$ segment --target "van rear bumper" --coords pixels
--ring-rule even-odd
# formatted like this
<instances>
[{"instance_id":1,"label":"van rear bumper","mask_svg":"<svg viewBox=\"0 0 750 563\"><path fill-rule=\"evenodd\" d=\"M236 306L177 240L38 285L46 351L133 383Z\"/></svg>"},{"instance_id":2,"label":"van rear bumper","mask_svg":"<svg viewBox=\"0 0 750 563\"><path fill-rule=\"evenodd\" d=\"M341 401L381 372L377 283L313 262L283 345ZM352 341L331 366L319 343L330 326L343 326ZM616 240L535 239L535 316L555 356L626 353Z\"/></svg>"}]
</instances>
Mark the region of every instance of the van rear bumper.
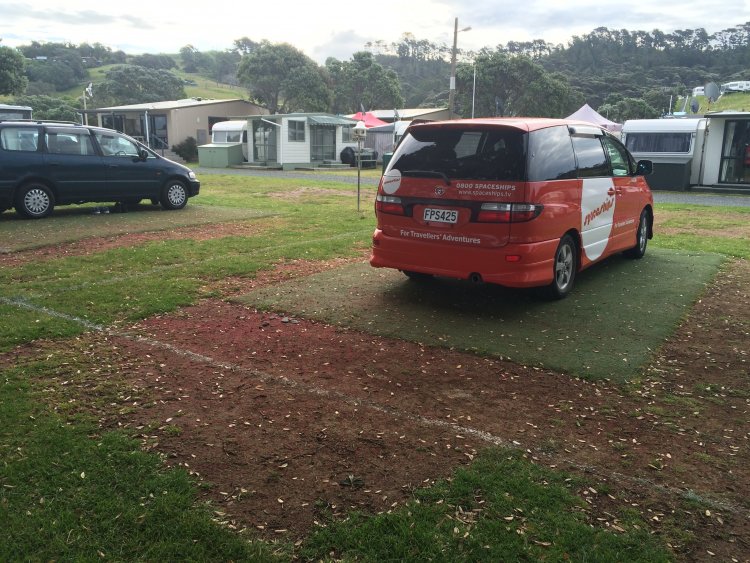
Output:
<instances>
[{"instance_id":1,"label":"van rear bumper","mask_svg":"<svg viewBox=\"0 0 750 563\"><path fill-rule=\"evenodd\" d=\"M373 243L370 261L370 266L388 268L468 280L472 274L480 274L483 281L509 287L531 287L549 285L553 280L553 265L554 257L559 241L555 240L524 244L508 244L500 248L477 248L459 244L449 245L386 236L380 229L376 229L373 238Z\"/></svg>"},{"instance_id":2,"label":"van rear bumper","mask_svg":"<svg viewBox=\"0 0 750 563\"><path fill-rule=\"evenodd\" d=\"M474 274L479 274L485 282L511 287L534 287L552 284L554 255L560 241L553 240L524 244L508 244L500 248L477 248L462 244L448 245L387 236L380 229L376 229L372 239L372 252L370 256L370 265L376 268L393 268L397 270L422 273L461 279L468 279Z\"/></svg>"}]
</instances>

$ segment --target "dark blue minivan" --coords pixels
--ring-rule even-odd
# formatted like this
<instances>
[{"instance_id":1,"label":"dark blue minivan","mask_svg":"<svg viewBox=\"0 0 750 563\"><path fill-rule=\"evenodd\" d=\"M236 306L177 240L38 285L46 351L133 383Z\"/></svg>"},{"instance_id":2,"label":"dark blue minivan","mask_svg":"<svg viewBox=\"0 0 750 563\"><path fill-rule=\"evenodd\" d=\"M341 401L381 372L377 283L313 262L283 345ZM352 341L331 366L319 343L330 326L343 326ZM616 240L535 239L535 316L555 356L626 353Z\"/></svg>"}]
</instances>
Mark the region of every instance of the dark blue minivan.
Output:
<instances>
[{"instance_id":1,"label":"dark blue minivan","mask_svg":"<svg viewBox=\"0 0 750 563\"><path fill-rule=\"evenodd\" d=\"M14 207L21 216L34 219L49 216L55 206L93 202L110 202L133 204L145 199L170 210L182 209L189 198L199 194L200 184L194 172L187 167L162 157L134 139L114 130L70 123L31 121L0 121L0 212Z\"/></svg>"}]
</instances>

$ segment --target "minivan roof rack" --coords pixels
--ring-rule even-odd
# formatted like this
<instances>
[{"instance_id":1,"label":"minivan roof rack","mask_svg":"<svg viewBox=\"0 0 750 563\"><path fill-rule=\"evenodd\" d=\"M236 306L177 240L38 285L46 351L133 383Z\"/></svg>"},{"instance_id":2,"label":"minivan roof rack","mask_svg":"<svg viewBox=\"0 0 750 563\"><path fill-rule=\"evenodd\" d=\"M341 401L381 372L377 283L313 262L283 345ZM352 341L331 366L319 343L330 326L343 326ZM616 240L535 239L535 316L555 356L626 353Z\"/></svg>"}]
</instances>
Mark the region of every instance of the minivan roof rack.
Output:
<instances>
[{"instance_id":1,"label":"minivan roof rack","mask_svg":"<svg viewBox=\"0 0 750 563\"><path fill-rule=\"evenodd\" d=\"M0 122L13 122L24 123L47 124L54 124L77 125L81 125L80 123L72 121L55 120L37 119L0 119Z\"/></svg>"}]
</instances>

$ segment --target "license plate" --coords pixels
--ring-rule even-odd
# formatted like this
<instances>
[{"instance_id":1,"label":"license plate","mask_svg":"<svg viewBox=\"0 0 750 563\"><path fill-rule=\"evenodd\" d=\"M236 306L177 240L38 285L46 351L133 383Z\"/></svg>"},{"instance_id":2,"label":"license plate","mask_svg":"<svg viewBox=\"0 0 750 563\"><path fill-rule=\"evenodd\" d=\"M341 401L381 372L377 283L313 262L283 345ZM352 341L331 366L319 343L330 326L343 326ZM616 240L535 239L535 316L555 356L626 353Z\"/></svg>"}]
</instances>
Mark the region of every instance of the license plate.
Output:
<instances>
[{"instance_id":1,"label":"license plate","mask_svg":"<svg viewBox=\"0 0 750 563\"><path fill-rule=\"evenodd\" d=\"M457 223L458 217L458 210L453 210L443 209L425 208L423 217L424 221L447 223L451 223L453 224Z\"/></svg>"}]
</instances>

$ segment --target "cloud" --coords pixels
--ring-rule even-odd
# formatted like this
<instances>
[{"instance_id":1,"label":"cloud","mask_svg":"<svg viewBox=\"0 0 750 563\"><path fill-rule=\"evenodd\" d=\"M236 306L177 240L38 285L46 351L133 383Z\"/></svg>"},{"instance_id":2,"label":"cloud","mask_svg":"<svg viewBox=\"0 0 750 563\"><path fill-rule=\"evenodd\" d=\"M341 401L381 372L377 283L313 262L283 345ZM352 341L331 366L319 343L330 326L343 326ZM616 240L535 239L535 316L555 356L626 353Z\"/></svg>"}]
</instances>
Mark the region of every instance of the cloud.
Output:
<instances>
[{"instance_id":1,"label":"cloud","mask_svg":"<svg viewBox=\"0 0 750 563\"><path fill-rule=\"evenodd\" d=\"M25 20L31 20L37 23L49 23L61 26L91 26L122 25L142 29L154 29L153 25L146 19L129 14L105 13L92 9L88 9L67 11L58 9L42 10L23 4L12 3L0 6L0 20L11 21L15 20L21 22Z\"/></svg>"}]
</instances>

